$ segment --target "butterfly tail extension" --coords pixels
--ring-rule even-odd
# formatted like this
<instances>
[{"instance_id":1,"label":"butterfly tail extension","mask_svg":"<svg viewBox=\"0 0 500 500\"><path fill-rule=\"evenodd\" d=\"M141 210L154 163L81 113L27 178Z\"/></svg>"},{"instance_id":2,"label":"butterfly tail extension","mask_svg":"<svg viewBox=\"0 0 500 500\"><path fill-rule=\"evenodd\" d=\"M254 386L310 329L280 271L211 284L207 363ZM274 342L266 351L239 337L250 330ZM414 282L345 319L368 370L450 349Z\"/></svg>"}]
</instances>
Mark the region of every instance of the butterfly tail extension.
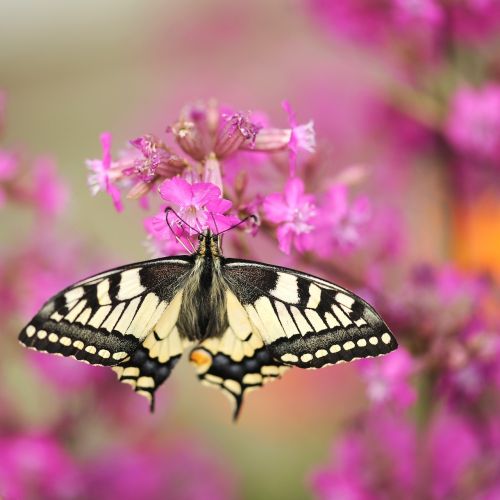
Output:
<instances>
[{"instance_id":1,"label":"butterfly tail extension","mask_svg":"<svg viewBox=\"0 0 500 500\"><path fill-rule=\"evenodd\" d=\"M262 344L254 349L251 344L243 345L232 332L228 332L220 339L207 339L192 350L190 356L190 361L195 367L199 379L203 385L219 389L228 397L233 408L233 421L237 420L240 414L245 394L261 387L265 384L281 377L287 367L275 361L269 351Z\"/></svg>"},{"instance_id":2,"label":"butterfly tail extension","mask_svg":"<svg viewBox=\"0 0 500 500\"><path fill-rule=\"evenodd\" d=\"M129 384L136 393L145 397L150 403L150 409L153 413L155 406L155 393L159 386L165 382L180 359L183 352L191 343L181 337L175 325L166 331L164 327L169 317L159 321L154 330L149 334L130 358L124 361L121 365L114 368L119 380L124 383Z\"/></svg>"}]
</instances>

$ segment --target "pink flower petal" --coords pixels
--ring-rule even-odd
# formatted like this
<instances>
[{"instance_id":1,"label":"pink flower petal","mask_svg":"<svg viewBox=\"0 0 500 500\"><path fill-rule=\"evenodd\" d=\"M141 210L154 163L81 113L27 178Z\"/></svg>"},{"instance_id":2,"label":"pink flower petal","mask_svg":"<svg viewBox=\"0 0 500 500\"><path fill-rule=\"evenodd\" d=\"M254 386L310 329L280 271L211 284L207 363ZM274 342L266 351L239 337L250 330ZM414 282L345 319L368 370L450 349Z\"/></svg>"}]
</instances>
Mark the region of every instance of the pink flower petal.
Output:
<instances>
[{"instance_id":1,"label":"pink flower petal","mask_svg":"<svg viewBox=\"0 0 500 500\"><path fill-rule=\"evenodd\" d=\"M279 249L284 253L290 255L293 236L293 227L289 224L284 224L277 229L277 236L279 245Z\"/></svg>"},{"instance_id":2,"label":"pink flower petal","mask_svg":"<svg viewBox=\"0 0 500 500\"><path fill-rule=\"evenodd\" d=\"M209 227L212 232L216 234L226 230L232 227L237 225L240 221L239 217L233 216L228 216L218 213L212 213L208 218L207 222Z\"/></svg>"},{"instance_id":3,"label":"pink flower petal","mask_svg":"<svg viewBox=\"0 0 500 500\"><path fill-rule=\"evenodd\" d=\"M202 206L206 205L209 201L219 199L221 195L220 189L212 183L200 182L192 185L192 189L193 195L192 201L193 205L198 206Z\"/></svg>"},{"instance_id":4,"label":"pink flower petal","mask_svg":"<svg viewBox=\"0 0 500 500\"><path fill-rule=\"evenodd\" d=\"M265 197L263 204L263 208L266 218L270 221L276 223L280 223L286 221L289 213L289 209L285 202L283 195L280 193L274 193Z\"/></svg>"},{"instance_id":5,"label":"pink flower petal","mask_svg":"<svg viewBox=\"0 0 500 500\"><path fill-rule=\"evenodd\" d=\"M179 206L183 206L191 202L193 195L192 186L181 177L174 177L174 178L165 180L160 186L159 189L160 194L163 199L168 202Z\"/></svg>"},{"instance_id":6,"label":"pink flower petal","mask_svg":"<svg viewBox=\"0 0 500 500\"><path fill-rule=\"evenodd\" d=\"M112 197L113 203L117 212L119 212L123 211L123 205L121 199L121 194L118 188L114 185L109 182L108 183L107 190L108 194Z\"/></svg>"},{"instance_id":7,"label":"pink flower petal","mask_svg":"<svg viewBox=\"0 0 500 500\"><path fill-rule=\"evenodd\" d=\"M221 198L217 198L219 199L213 199L209 201L206 205L206 209L211 212L222 214L228 211L232 206L232 202L229 200Z\"/></svg>"},{"instance_id":8,"label":"pink flower petal","mask_svg":"<svg viewBox=\"0 0 500 500\"><path fill-rule=\"evenodd\" d=\"M100 139L102 147L102 164L104 169L107 170L111 167L111 150L112 136L110 132L104 132L100 135Z\"/></svg>"},{"instance_id":9,"label":"pink flower petal","mask_svg":"<svg viewBox=\"0 0 500 500\"><path fill-rule=\"evenodd\" d=\"M285 199L287 204L291 207L295 208L301 205L302 200L301 199L304 193L304 185L302 180L298 178L292 178L287 181L285 188Z\"/></svg>"}]
</instances>

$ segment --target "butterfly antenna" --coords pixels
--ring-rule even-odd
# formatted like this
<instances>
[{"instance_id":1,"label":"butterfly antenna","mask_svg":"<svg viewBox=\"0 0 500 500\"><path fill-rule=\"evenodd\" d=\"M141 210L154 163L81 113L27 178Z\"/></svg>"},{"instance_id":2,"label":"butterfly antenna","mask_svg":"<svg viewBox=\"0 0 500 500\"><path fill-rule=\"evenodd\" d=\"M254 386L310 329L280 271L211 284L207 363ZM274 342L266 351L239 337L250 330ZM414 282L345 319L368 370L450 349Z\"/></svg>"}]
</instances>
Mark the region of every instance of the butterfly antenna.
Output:
<instances>
[{"instance_id":1,"label":"butterfly antenna","mask_svg":"<svg viewBox=\"0 0 500 500\"><path fill-rule=\"evenodd\" d=\"M165 210L166 218L166 222L176 241L186 250L188 254L191 254L195 252L195 249L193 244L191 240L186 240L189 241L192 247L191 251L182 240L175 232L172 227L169 220L168 215L171 211L172 212L183 222L184 222L178 215L171 207L167 207ZM191 227L187 223L188 227Z\"/></svg>"},{"instance_id":2,"label":"butterfly antenna","mask_svg":"<svg viewBox=\"0 0 500 500\"><path fill-rule=\"evenodd\" d=\"M200 231L189 224L179 216L177 212L171 207L166 207L165 212L167 220L168 222L168 213L172 212L181 222L198 234L202 234L201 233Z\"/></svg>"},{"instance_id":3,"label":"butterfly antenna","mask_svg":"<svg viewBox=\"0 0 500 500\"><path fill-rule=\"evenodd\" d=\"M219 233L217 223L213 213L214 212L210 212L210 214L212 217L214 224L214 226L216 230L216 235L217 235L221 234Z\"/></svg>"},{"instance_id":4,"label":"butterfly antenna","mask_svg":"<svg viewBox=\"0 0 500 500\"><path fill-rule=\"evenodd\" d=\"M241 220L236 224L219 233L217 233L217 236L222 235L222 234L235 228L238 227L246 222L250 219L251 219L256 223L258 222L258 218L256 215L252 214L248 216Z\"/></svg>"}]
</instances>

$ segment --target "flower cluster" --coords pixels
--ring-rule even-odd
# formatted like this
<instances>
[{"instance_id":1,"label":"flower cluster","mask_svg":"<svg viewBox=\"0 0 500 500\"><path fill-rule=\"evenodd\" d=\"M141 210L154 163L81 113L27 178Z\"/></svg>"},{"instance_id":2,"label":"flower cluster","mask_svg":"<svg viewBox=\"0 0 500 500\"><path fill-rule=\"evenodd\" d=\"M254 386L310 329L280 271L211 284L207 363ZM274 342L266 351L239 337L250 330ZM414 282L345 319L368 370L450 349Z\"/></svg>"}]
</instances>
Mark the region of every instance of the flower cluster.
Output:
<instances>
[{"instance_id":1,"label":"flower cluster","mask_svg":"<svg viewBox=\"0 0 500 500\"><path fill-rule=\"evenodd\" d=\"M388 51L400 51L399 57L420 56L444 57L449 47L446 43L476 43L495 36L500 25L500 7L496 1L461 0L450 2L439 0L391 0L387 2L376 2L368 0L343 0L336 2L325 0L307 0L311 9L332 33L368 47Z\"/></svg>"},{"instance_id":2,"label":"flower cluster","mask_svg":"<svg viewBox=\"0 0 500 500\"><path fill-rule=\"evenodd\" d=\"M443 256L451 262L442 264L411 262L404 244L390 250L393 242L379 246L388 259L380 260L376 251L370 264L357 277L360 292L378 306L399 340L400 349L383 360L364 360L357 365L366 388L367 405L334 445L331 462L313 472L310 484L317 498L496 498L500 495L498 439L500 323L497 281L491 276L494 269L483 240L466 242L449 218L470 220L471 206L492 195L498 201L498 158L500 151L500 81L498 77L497 50L500 9L499 2L445 1L438 0L373 2L362 0L329 1L311 0L306 3L322 24L340 39L354 41L360 49L376 50L389 73L397 74L377 96L372 94L366 122L368 133L376 137L378 158L385 161L374 184L381 190L394 192L393 198L412 193L409 179L421 176L425 166L441 172L445 181L440 187L449 205L444 228L449 237ZM349 218L351 230L363 231L362 223L370 205L364 198L352 203ZM472 252L483 272L460 269L453 257ZM384 223L394 235L399 233L402 225L394 218ZM380 236L383 231L380 216L371 222L372 230ZM499 236L498 230L483 223L477 233L480 237L491 231Z\"/></svg>"},{"instance_id":3,"label":"flower cluster","mask_svg":"<svg viewBox=\"0 0 500 500\"><path fill-rule=\"evenodd\" d=\"M264 113L241 113L219 105L214 100L186 106L181 110L179 120L167 129L176 143L169 147L153 135L146 135L130 141L132 148L122 151L117 160L112 160L110 148L112 138L108 132L101 135L103 150L102 159L87 160L87 165L91 171L89 182L92 192L105 191L111 196L117 210L122 210L121 190L126 189L128 198L150 198L158 207L157 213L145 219L144 226L148 235L148 245L155 255L166 255L192 249L189 237L209 229L215 233L221 233L237 225L244 219L253 216L252 220L262 221L260 229L270 237L272 225L277 228L276 234L280 250L289 255L293 249L300 253L316 249L327 257L336 249L349 252L359 245L361 230L370 217L369 203L363 196L349 203L349 185L340 181L332 181L318 196L307 192L303 174L298 167L298 157L304 152L311 154L315 152L315 135L312 121L302 125L298 124L295 114L287 102L283 104L289 118L289 128L269 127ZM275 181L273 171L265 166L274 164L284 175L282 191L267 193L268 186ZM288 152L288 168L283 172L283 162L287 157L275 157L281 152ZM255 234L260 230L254 222L254 227L242 226ZM253 180L252 186L246 181L251 175Z\"/></svg>"}]
</instances>

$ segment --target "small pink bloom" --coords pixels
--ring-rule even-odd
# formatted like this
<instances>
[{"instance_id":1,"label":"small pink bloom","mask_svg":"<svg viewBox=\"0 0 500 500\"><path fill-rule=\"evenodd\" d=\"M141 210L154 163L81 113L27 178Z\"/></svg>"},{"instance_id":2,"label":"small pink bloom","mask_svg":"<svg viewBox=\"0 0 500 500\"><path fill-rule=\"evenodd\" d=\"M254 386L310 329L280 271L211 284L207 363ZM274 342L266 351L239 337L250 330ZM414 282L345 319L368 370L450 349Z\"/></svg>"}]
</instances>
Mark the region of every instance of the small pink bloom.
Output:
<instances>
[{"instance_id":1,"label":"small pink bloom","mask_svg":"<svg viewBox=\"0 0 500 500\"><path fill-rule=\"evenodd\" d=\"M55 358L44 353L34 352L30 352L28 358L32 364L45 380L57 388L58 391L69 394L86 388L95 383L97 385L102 381L106 371L96 367L81 363L74 363L74 360L64 357L59 357Z\"/></svg>"},{"instance_id":2,"label":"small pink bloom","mask_svg":"<svg viewBox=\"0 0 500 500\"><path fill-rule=\"evenodd\" d=\"M466 41L471 42L483 42L487 41L488 37L494 37L498 34L498 30L500 26L500 2L497 0L465 0L458 2L452 2L449 6L449 15L452 21L454 36L462 42Z\"/></svg>"},{"instance_id":3,"label":"small pink bloom","mask_svg":"<svg viewBox=\"0 0 500 500\"><path fill-rule=\"evenodd\" d=\"M264 213L266 218L272 222L279 224L277 234L280 250L287 254L291 251L292 243L298 252L303 252L310 247L310 241L309 234L314 227L311 220L316 214L315 200L313 195L304 194L304 185L301 179L295 178L290 178L285 185L284 193L274 193L265 197L263 204Z\"/></svg>"},{"instance_id":4,"label":"small pink bloom","mask_svg":"<svg viewBox=\"0 0 500 500\"><path fill-rule=\"evenodd\" d=\"M362 360L358 365L367 385L367 393L370 400L375 404L383 405L389 402L393 402L403 408L409 407L416 400L416 391L410 384L409 379L415 372L415 363L406 349L400 347L397 351L393 353L384 360L372 359Z\"/></svg>"},{"instance_id":5,"label":"small pink bloom","mask_svg":"<svg viewBox=\"0 0 500 500\"><path fill-rule=\"evenodd\" d=\"M446 133L451 143L462 153L478 155L493 161L497 159L500 153L500 85L491 83L479 89L468 87L460 88L455 94L451 102L451 109L446 125Z\"/></svg>"},{"instance_id":6,"label":"small pink bloom","mask_svg":"<svg viewBox=\"0 0 500 500\"><path fill-rule=\"evenodd\" d=\"M161 141L151 134L147 134L130 141L130 144L140 152L142 156L134 160L134 169L127 174L137 176L140 180L146 183L152 182L158 175L164 177L172 177L180 173L182 169L185 165L185 161L172 153Z\"/></svg>"},{"instance_id":7,"label":"small pink bloom","mask_svg":"<svg viewBox=\"0 0 500 500\"><path fill-rule=\"evenodd\" d=\"M2 498L15 499L38 498L65 499L81 497L83 484L76 465L72 459L55 439L49 436L24 434L26 435L6 435L0 439L0 493Z\"/></svg>"},{"instance_id":8,"label":"small pink bloom","mask_svg":"<svg viewBox=\"0 0 500 500\"><path fill-rule=\"evenodd\" d=\"M151 217L147 217L144 221L144 225L148 238L145 244L152 256L157 257L175 255L182 253L186 253L186 248L178 240L185 241L189 235L184 230L174 216L169 218L170 228L166 222L165 206L162 206L161 210L155 215Z\"/></svg>"},{"instance_id":9,"label":"small pink bloom","mask_svg":"<svg viewBox=\"0 0 500 500\"><path fill-rule=\"evenodd\" d=\"M12 179L12 178L16 173L18 169L19 165L19 159L17 154L11 151L7 150L0 150L0 182Z\"/></svg>"},{"instance_id":10,"label":"small pink bloom","mask_svg":"<svg viewBox=\"0 0 500 500\"><path fill-rule=\"evenodd\" d=\"M67 187L57 175L55 164L52 159L45 157L40 157L35 161L34 172L34 189L33 196L36 204L42 214L50 216L60 213L65 207L69 195Z\"/></svg>"},{"instance_id":11,"label":"small pink bloom","mask_svg":"<svg viewBox=\"0 0 500 500\"><path fill-rule=\"evenodd\" d=\"M249 148L253 148L258 131L261 127L253 122L243 113L237 112L227 116L221 115L221 127L218 133L214 148L214 152L219 159L225 158L233 154L244 145Z\"/></svg>"},{"instance_id":12,"label":"small pink bloom","mask_svg":"<svg viewBox=\"0 0 500 500\"><path fill-rule=\"evenodd\" d=\"M100 191L106 191L112 198L116 210L119 212L123 210L123 206L121 200L120 190L113 184L113 173L111 169L111 142L112 138L111 133L105 132L101 134L100 139L102 147L102 160L87 160L86 163L87 167L94 173L89 176L88 182L93 195Z\"/></svg>"},{"instance_id":13,"label":"small pink bloom","mask_svg":"<svg viewBox=\"0 0 500 500\"><path fill-rule=\"evenodd\" d=\"M288 102L289 101L284 101L282 105L289 117L289 123L291 128L290 133L290 138L288 144L290 159L290 175L294 177L296 170L297 158L299 149L305 150L311 153L315 151L316 144L315 137L314 125L312 120L303 125L298 125L295 113Z\"/></svg>"},{"instance_id":14,"label":"small pink bloom","mask_svg":"<svg viewBox=\"0 0 500 500\"><path fill-rule=\"evenodd\" d=\"M321 230L315 246L319 254L326 257L330 255L333 248L337 248L345 252L353 250L357 246L361 240L361 231L370 218L370 205L369 200L365 197L360 197L351 203L349 201L349 195L347 186L340 184L336 184L327 191L324 200L317 217L317 225Z\"/></svg>"},{"instance_id":15,"label":"small pink bloom","mask_svg":"<svg viewBox=\"0 0 500 500\"><path fill-rule=\"evenodd\" d=\"M161 197L171 205L177 213L179 217L185 221L187 225L194 229L194 231L202 232L208 229L216 233L220 232L236 224L240 220L236 217L223 214L231 208L232 204L229 200L223 199L220 189L212 183L200 182L191 184L179 176L174 178L166 180L160 185L159 190ZM193 234L193 230L188 228L190 233Z\"/></svg>"},{"instance_id":16,"label":"small pink bloom","mask_svg":"<svg viewBox=\"0 0 500 500\"><path fill-rule=\"evenodd\" d=\"M397 23L400 23L402 28L407 23L412 23L420 21L433 25L439 26L442 22L444 18L444 12L442 6L434 0L394 0L394 17Z\"/></svg>"},{"instance_id":17,"label":"small pink bloom","mask_svg":"<svg viewBox=\"0 0 500 500\"><path fill-rule=\"evenodd\" d=\"M13 152L6 150L0 150L0 209L3 206L7 199L7 193L5 189L1 185L1 184L10 181L14 177L18 170L19 162L18 155Z\"/></svg>"}]
</instances>

